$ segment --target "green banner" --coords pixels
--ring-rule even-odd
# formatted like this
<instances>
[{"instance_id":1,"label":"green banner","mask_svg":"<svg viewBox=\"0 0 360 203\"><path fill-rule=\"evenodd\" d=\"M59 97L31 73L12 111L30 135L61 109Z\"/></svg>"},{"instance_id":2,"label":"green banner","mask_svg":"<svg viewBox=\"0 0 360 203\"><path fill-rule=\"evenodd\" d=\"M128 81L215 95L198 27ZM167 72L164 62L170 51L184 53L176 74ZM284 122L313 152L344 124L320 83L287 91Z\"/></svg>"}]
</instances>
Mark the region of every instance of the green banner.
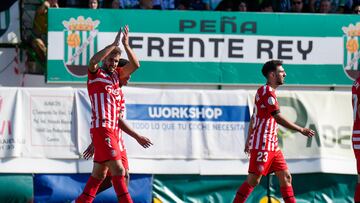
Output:
<instances>
[{"instance_id":1,"label":"green banner","mask_svg":"<svg viewBox=\"0 0 360 203\"><path fill-rule=\"evenodd\" d=\"M137 55L141 62L141 67L133 76L130 81L140 83L176 83L199 84L264 84L264 79L261 74L261 68L263 63L270 59L282 59L287 73L287 84L294 85L351 85L352 79L358 77L359 61L359 50L358 37L360 33L360 22L358 16L352 15L338 15L286 14L278 13L274 14L254 13L177 11L117 10L101 9L97 10L75 9L49 9L48 64L47 81L53 83L82 82L86 81L87 64L91 56L112 42L119 28L127 24L130 26L130 45Z\"/></svg>"},{"instance_id":2,"label":"green banner","mask_svg":"<svg viewBox=\"0 0 360 203\"><path fill-rule=\"evenodd\" d=\"M246 176L211 176L189 175L155 175L153 190L154 203L183 202L210 202L227 203L232 202L238 188L246 178ZM311 174L298 174L292 175L293 179L293 188L297 202L352 202L357 178L355 175L328 174L320 173L313 173ZM280 203L282 200L278 181L276 177L272 175L269 181L268 177L263 177L259 185L254 190L249 197L246 202L257 203L268 203L268 193L272 198L272 203Z\"/></svg>"},{"instance_id":3,"label":"green banner","mask_svg":"<svg viewBox=\"0 0 360 203\"><path fill-rule=\"evenodd\" d=\"M33 178L32 174L1 174L0 177L0 202L14 203L18 203L23 202L21 203L33 202Z\"/></svg>"}]
</instances>

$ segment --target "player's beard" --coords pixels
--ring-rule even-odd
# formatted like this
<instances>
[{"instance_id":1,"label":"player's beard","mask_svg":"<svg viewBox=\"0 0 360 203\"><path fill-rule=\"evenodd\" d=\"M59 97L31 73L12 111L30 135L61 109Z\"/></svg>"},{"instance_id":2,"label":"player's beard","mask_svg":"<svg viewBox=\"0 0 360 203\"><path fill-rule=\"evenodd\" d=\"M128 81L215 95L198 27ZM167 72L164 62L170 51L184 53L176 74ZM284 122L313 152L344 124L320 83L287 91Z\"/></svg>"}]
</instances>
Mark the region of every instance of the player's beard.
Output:
<instances>
[{"instance_id":1,"label":"player's beard","mask_svg":"<svg viewBox=\"0 0 360 203\"><path fill-rule=\"evenodd\" d=\"M116 68L114 68L111 66L106 66L106 71L110 73L113 73L115 69Z\"/></svg>"},{"instance_id":2,"label":"player's beard","mask_svg":"<svg viewBox=\"0 0 360 203\"><path fill-rule=\"evenodd\" d=\"M285 81L285 78L278 77L277 80L277 85L283 85Z\"/></svg>"}]
</instances>

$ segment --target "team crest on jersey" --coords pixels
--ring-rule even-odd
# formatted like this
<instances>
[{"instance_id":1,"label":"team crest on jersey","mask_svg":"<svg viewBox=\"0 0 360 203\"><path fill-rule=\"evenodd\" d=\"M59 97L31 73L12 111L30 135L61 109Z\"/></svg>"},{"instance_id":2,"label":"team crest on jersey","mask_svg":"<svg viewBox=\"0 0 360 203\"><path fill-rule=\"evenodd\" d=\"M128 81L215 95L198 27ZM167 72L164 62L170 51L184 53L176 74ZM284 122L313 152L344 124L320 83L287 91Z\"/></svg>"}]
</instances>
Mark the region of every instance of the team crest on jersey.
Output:
<instances>
[{"instance_id":1,"label":"team crest on jersey","mask_svg":"<svg viewBox=\"0 0 360 203\"><path fill-rule=\"evenodd\" d=\"M64 46L64 63L67 70L70 74L76 77L87 77L87 66L91 56L93 56L97 51L97 38L98 30L96 29L101 22L98 20L93 20L89 16L86 20L83 16L78 16L77 19L71 17L69 21L63 21L62 23L65 28L64 33L65 42Z\"/></svg>"},{"instance_id":2,"label":"team crest on jersey","mask_svg":"<svg viewBox=\"0 0 360 203\"><path fill-rule=\"evenodd\" d=\"M111 138L107 137L106 136L105 141L110 148L112 148L111 142Z\"/></svg>"},{"instance_id":3,"label":"team crest on jersey","mask_svg":"<svg viewBox=\"0 0 360 203\"><path fill-rule=\"evenodd\" d=\"M343 39L344 49L343 47L344 53L343 67L346 74L350 79L355 80L360 76L360 60L359 62L360 54L359 48L360 30L360 21L355 24L357 25L351 24L347 27L342 27L343 33L344 31Z\"/></svg>"}]
</instances>

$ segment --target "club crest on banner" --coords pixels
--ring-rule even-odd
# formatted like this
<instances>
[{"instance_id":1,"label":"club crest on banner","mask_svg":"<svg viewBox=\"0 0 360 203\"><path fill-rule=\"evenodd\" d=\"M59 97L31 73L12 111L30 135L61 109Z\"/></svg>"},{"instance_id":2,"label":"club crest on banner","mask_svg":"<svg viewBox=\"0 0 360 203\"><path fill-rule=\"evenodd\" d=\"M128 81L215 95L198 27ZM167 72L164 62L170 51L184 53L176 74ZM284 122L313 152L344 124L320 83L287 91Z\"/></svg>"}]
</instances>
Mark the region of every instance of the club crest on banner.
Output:
<instances>
[{"instance_id":1,"label":"club crest on banner","mask_svg":"<svg viewBox=\"0 0 360 203\"><path fill-rule=\"evenodd\" d=\"M343 40L344 38L344 55L343 64L344 70L346 74L350 79L355 80L360 76L360 65L359 61L360 55L359 45L360 29L360 22L356 23L356 25L352 24L351 24L347 27L342 27L342 29L344 33Z\"/></svg>"},{"instance_id":2,"label":"club crest on banner","mask_svg":"<svg viewBox=\"0 0 360 203\"><path fill-rule=\"evenodd\" d=\"M101 22L98 20L92 20L89 16L86 20L83 16L78 16L77 19L71 17L69 21L63 21L62 23L65 28L64 33L64 64L68 72L72 75L76 77L87 77L87 69L88 63L90 59L97 51L97 38L98 30L96 29Z\"/></svg>"}]
</instances>

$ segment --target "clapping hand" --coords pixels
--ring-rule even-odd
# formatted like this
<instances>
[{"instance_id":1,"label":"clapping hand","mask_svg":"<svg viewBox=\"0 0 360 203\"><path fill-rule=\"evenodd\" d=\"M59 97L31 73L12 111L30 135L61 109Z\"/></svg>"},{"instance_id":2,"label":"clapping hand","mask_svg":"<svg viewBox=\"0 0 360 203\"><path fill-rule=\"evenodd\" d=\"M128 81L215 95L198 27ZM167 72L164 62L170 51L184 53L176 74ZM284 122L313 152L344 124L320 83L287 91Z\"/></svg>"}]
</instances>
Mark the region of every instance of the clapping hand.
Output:
<instances>
[{"instance_id":1,"label":"clapping hand","mask_svg":"<svg viewBox=\"0 0 360 203\"><path fill-rule=\"evenodd\" d=\"M94 153L94 147L92 142L83 153L82 155L84 159L88 160L89 159L93 157Z\"/></svg>"}]
</instances>

